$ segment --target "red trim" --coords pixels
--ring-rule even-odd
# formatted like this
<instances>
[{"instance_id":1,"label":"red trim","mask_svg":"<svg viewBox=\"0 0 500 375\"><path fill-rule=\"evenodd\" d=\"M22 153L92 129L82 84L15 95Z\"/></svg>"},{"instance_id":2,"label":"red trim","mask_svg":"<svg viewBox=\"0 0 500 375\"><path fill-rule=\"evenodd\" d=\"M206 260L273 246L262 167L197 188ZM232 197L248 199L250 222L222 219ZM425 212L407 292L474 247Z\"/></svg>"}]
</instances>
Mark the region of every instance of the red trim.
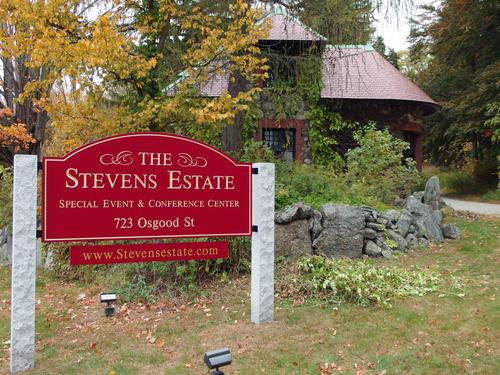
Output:
<instances>
[{"instance_id":1,"label":"red trim","mask_svg":"<svg viewBox=\"0 0 500 375\"><path fill-rule=\"evenodd\" d=\"M259 119L259 128L255 137L257 141L262 141L262 133L263 129L268 128L274 129L277 128L292 128L296 130L295 135L295 160L303 161L303 146L304 142L302 132L305 126L305 120L291 119L278 120L272 119Z\"/></svg>"}]
</instances>

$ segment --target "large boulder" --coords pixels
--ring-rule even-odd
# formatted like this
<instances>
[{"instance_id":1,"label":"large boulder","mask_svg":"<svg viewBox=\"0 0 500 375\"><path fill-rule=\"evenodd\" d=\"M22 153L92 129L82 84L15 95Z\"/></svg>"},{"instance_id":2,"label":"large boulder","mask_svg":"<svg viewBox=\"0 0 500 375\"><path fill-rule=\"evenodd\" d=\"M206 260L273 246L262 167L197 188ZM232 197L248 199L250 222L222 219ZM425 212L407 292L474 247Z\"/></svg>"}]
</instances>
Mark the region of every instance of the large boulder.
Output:
<instances>
[{"instance_id":1,"label":"large boulder","mask_svg":"<svg viewBox=\"0 0 500 375\"><path fill-rule=\"evenodd\" d=\"M425 188L423 199L423 203L431 206L434 210L438 210L440 207L441 194L440 189L439 178L436 176L432 176L427 182Z\"/></svg>"},{"instance_id":2,"label":"large boulder","mask_svg":"<svg viewBox=\"0 0 500 375\"><path fill-rule=\"evenodd\" d=\"M409 233L411 225L415 222L414 221L413 217L411 214L408 210L404 209L399 217L396 223L396 227L400 234L404 237Z\"/></svg>"},{"instance_id":3,"label":"large boulder","mask_svg":"<svg viewBox=\"0 0 500 375\"><path fill-rule=\"evenodd\" d=\"M446 225L441 229L445 238L455 239L459 239L460 237L460 231L458 227L455 224L451 223Z\"/></svg>"},{"instance_id":4,"label":"large boulder","mask_svg":"<svg viewBox=\"0 0 500 375\"><path fill-rule=\"evenodd\" d=\"M375 242L368 240L365 246L365 254L369 256L374 257L382 256L382 250Z\"/></svg>"},{"instance_id":5,"label":"large boulder","mask_svg":"<svg viewBox=\"0 0 500 375\"><path fill-rule=\"evenodd\" d=\"M313 248L318 250L318 252L331 258L343 256L351 258L361 257L363 249L364 242L363 238L365 225L365 214L362 209L345 205L325 204L320 209L323 219L323 229L317 238L313 241Z\"/></svg>"},{"instance_id":6,"label":"large boulder","mask_svg":"<svg viewBox=\"0 0 500 375\"><path fill-rule=\"evenodd\" d=\"M275 257L284 256L290 259L295 259L304 255L312 255L312 244L309 229L309 224L307 220L297 220L287 224L275 224Z\"/></svg>"},{"instance_id":7,"label":"large boulder","mask_svg":"<svg viewBox=\"0 0 500 375\"><path fill-rule=\"evenodd\" d=\"M308 219L313 216L313 208L301 202L299 202L284 208L280 210L275 213L275 222L279 224L286 224L296 220Z\"/></svg>"},{"instance_id":8,"label":"large boulder","mask_svg":"<svg viewBox=\"0 0 500 375\"><path fill-rule=\"evenodd\" d=\"M432 207L423 203L417 198L411 195L406 202L406 208L414 218L417 228L418 238L423 237L429 240L439 243L443 242L444 239L441 227L442 214L438 211L434 211Z\"/></svg>"}]
</instances>

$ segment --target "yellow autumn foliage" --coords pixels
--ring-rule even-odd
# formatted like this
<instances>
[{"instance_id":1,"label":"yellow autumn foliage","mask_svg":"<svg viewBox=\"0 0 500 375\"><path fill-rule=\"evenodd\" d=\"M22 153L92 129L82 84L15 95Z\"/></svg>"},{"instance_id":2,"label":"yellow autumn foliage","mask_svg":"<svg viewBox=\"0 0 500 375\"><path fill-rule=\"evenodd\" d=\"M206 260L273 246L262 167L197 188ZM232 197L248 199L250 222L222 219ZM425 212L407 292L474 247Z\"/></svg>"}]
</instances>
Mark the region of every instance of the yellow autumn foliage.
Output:
<instances>
[{"instance_id":1,"label":"yellow autumn foliage","mask_svg":"<svg viewBox=\"0 0 500 375\"><path fill-rule=\"evenodd\" d=\"M36 142L35 141L32 136L28 133L25 125L20 123L16 123L6 126L0 126L0 149L6 147L11 149L15 154L26 149L32 144Z\"/></svg>"},{"instance_id":2,"label":"yellow autumn foliage","mask_svg":"<svg viewBox=\"0 0 500 375\"><path fill-rule=\"evenodd\" d=\"M261 15L244 0L235 0L229 7L229 22L223 23L218 16L204 12L201 8L183 9L175 0L158 0L158 14L145 16L139 20L133 20L132 14L142 7L140 0L2 0L0 13L0 56L22 58L26 67L40 72L38 79L29 82L17 100L37 97L33 104L50 114L49 141L46 145L46 153L60 155L88 141L109 135L128 131L165 130L188 134L215 135L231 122L237 112L246 109L255 96L256 88L232 96L227 93L217 98L200 97L198 89L215 74L233 74L237 72L252 83L266 75L266 61L255 44L268 31L268 25L256 22ZM164 56L160 53L149 55L137 52L138 43L142 35L164 32L166 25L174 25L188 32L196 32L199 38L184 41L187 47L181 59L183 66L171 72L172 77L182 73L182 79L177 80L174 94L165 93L160 97L145 97L131 107L123 98L132 90L140 90Z\"/></svg>"}]
</instances>

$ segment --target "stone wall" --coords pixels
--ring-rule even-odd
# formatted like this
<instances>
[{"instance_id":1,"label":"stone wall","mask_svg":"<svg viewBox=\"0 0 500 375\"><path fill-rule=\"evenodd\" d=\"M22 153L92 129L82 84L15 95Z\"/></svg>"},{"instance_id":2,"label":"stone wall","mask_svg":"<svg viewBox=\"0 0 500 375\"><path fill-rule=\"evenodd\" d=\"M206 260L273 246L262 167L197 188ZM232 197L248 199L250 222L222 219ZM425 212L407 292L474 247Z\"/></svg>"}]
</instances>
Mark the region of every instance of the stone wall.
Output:
<instances>
[{"instance_id":1,"label":"stone wall","mask_svg":"<svg viewBox=\"0 0 500 375\"><path fill-rule=\"evenodd\" d=\"M402 209L380 212L368 206L358 207L329 203L322 205L318 211L303 203L298 203L276 212L275 219L275 246L276 256L285 256L291 258L314 253L333 258L342 256L356 258L365 255L375 257L380 256L389 257L396 251L402 251L419 246L428 246L430 242L441 243L446 238L459 239L460 232L454 224L443 225L443 216L439 208L440 203L439 182L435 176L428 181L425 192L417 192L406 198L402 204Z\"/></svg>"}]
</instances>

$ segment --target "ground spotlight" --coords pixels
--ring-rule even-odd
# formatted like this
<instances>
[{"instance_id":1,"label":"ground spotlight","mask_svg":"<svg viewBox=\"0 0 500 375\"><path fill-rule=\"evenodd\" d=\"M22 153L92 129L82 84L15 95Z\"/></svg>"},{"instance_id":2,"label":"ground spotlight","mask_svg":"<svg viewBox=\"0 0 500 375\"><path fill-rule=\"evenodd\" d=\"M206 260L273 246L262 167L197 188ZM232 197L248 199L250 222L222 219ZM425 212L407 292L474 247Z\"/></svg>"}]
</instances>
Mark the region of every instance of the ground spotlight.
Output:
<instances>
[{"instance_id":1,"label":"ground spotlight","mask_svg":"<svg viewBox=\"0 0 500 375\"><path fill-rule=\"evenodd\" d=\"M115 308L113 304L117 301L117 297L116 293L101 293L99 298L101 303L106 303L106 306L104 311L106 317L109 317L115 314Z\"/></svg>"},{"instance_id":2,"label":"ground spotlight","mask_svg":"<svg viewBox=\"0 0 500 375\"><path fill-rule=\"evenodd\" d=\"M224 373L218 369L224 366L230 365L232 361L232 357L229 348L222 348L216 350L205 353L204 357L204 361L208 368L212 370L211 375L224 375Z\"/></svg>"}]
</instances>

